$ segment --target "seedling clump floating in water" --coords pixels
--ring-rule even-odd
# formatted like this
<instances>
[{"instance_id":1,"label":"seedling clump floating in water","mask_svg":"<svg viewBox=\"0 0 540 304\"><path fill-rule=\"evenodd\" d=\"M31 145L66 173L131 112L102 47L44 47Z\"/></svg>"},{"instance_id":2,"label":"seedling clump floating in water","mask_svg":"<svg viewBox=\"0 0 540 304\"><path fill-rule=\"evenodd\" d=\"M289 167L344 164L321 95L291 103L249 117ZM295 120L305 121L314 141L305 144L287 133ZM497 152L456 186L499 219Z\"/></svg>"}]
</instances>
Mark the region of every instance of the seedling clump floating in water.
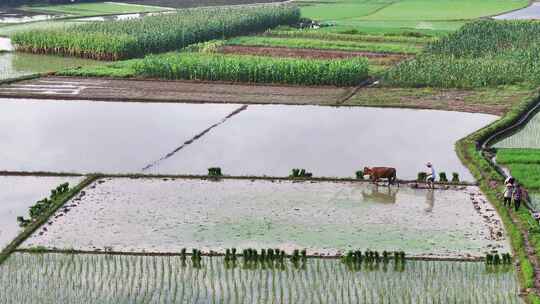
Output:
<instances>
[{"instance_id":1,"label":"seedling clump floating in water","mask_svg":"<svg viewBox=\"0 0 540 304\"><path fill-rule=\"evenodd\" d=\"M425 172L419 172L417 176L417 181L419 182L423 182L425 181L427 177L427 173Z\"/></svg>"},{"instance_id":2,"label":"seedling clump floating in water","mask_svg":"<svg viewBox=\"0 0 540 304\"><path fill-rule=\"evenodd\" d=\"M439 178L440 182L441 182L445 183L449 181L448 180L445 172L440 172L439 174Z\"/></svg>"},{"instance_id":3,"label":"seedling clump floating in water","mask_svg":"<svg viewBox=\"0 0 540 304\"><path fill-rule=\"evenodd\" d=\"M310 172L307 172L306 169L302 169L294 168L296 169L292 169L292 172L290 176L292 178L310 178L314 175Z\"/></svg>"},{"instance_id":4,"label":"seedling clump floating in water","mask_svg":"<svg viewBox=\"0 0 540 304\"><path fill-rule=\"evenodd\" d=\"M210 167L212 168L208 168L208 176L215 177L219 177L223 176L222 173L222 171L220 167Z\"/></svg>"},{"instance_id":5,"label":"seedling clump floating in water","mask_svg":"<svg viewBox=\"0 0 540 304\"><path fill-rule=\"evenodd\" d=\"M452 183L458 183L460 182L459 175L457 172L453 172L452 175Z\"/></svg>"}]
</instances>

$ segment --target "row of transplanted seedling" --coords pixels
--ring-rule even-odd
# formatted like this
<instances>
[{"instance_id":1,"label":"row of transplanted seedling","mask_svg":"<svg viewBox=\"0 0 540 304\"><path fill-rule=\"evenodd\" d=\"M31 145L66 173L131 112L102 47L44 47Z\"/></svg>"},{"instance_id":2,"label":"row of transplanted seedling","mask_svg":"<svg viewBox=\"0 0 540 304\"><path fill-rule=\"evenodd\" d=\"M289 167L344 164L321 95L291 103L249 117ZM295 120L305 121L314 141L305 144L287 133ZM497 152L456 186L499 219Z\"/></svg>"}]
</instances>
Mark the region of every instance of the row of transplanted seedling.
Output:
<instances>
[{"instance_id":1,"label":"row of transplanted seedling","mask_svg":"<svg viewBox=\"0 0 540 304\"><path fill-rule=\"evenodd\" d=\"M297 255L303 267L293 267L290 258L284 260L285 267L228 267L224 256L199 256L196 263L191 257L184 259L180 256L154 256L70 254L50 253L44 254L14 253L0 268L0 303L190 303L419 303L521 303L518 294L518 285L513 268L505 265L507 271L489 272L487 264L479 262L407 261L405 269L395 270L393 258L388 261L388 266L368 271L350 271L347 264L337 259L302 258L302 254Z\"/></svg>"},{"instance_id":2,"label":"row of transplanted seedling","mask_svg":"<svg viewBox=\"0 0 540 304\"><path fill-rule=\"evenodd\" d=\"M449 182L446 172L440 172L438 181L444 183L445 183ZM421 182L426 181L427 177L427 173L425 172L419 172L417 176L417 181ZM452 175L451 183L459 183L460 181L459 175L457 172L453 172Z\"/></svg>"},{"instance_id":3,"label":"row of transplanted seedling","mask_svg":"<svg viewBox=\"0 0 540 304\"><path fill-rule=\"evenodd\" d=\"M63 183L56 188L51 190L51 194L50 197L41 200L36 202L33 206L29 207L29 219L22 216L18 216L17 219L18 224L22 227L24 227L28 225L34 221L48 210L53 207L55 200L60 196L68 192L69 190L69 183Z\"/></svg>"}]
</instances>

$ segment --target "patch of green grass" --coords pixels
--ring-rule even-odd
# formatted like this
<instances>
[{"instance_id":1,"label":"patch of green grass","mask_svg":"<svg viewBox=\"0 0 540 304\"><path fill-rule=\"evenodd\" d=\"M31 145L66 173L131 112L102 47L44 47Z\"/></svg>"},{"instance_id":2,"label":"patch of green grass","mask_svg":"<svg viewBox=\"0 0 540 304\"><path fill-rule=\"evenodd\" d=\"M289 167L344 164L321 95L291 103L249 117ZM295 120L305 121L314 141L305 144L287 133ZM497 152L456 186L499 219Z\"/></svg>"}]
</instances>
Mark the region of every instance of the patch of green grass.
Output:
<instances>
[{"instance_id":1,"label":"patch of green grass","mask_svg":"<svg viewBox=\"0 0 540 304\"><path fill-rule=\"evenodd\" d=\"M540 164L520 163L509 163L504 166L508 167L513 177L517 179L525 188L529 189L540 190Z\"/></svg>"},{"instance_id":2,"label":"patch of green grass","mask_svg":"<svg viewBox=\"0 0 540 304\"><path fill-rule=\"evenodd\" d=\"M518 164L540 164L540 149L506 149L497 149L497 162L501 164L509 164L513 163Z\"/></svg>"},{"instance_id":3,"label":"patch of green grass","mask_svg":"<svg viewBox=\"0 0 540 304\"><path fill-rule=\"evenodd\" d=\"M398 0L358 0L356 1L347 0L343 1L336 1L333 3L326 2L322 3L316 3L304 1L297 2L302 6L302 16L308 18L319 20L336 20L356 18L369 15L397 1Z\"/></svg>"},{"instance_id":4,"label":"patch of green grass","mask_svg":"<svg viewBox=\"0 0 540 304\"><path fill-rule=\"evenodd\" d=\"M395 42L400 43L423 44L434 41L434 38L429 36L423 36L419 37L408 35L380 35L363 33L356 30L350 30L352 31L342 33L326 32L318 30L308 29L281 28L279 29L270 30L264 33L264 36L286 38L303 38L334 41L374 42Z\"/></svg>"},{"instance_id":5,"label":"patch of green grass","mask_svg":"<svg viewBox=\"0 0 540 304\"><path fill-rule=\"evenodd\" d=\"M55 74L62 76L68 76L91 77L105 77L124 78L135 77L137 73L136 73L134 65L138 60L134 59L132 60L121 61L111 64L102 65L96 66L92 66L69 69L65 69L58 72Z\"/></svg>"},{"instance_id":6,"label":"patch of green grass","mask_svg":"<svg viewBox=\"0 0 540 304\"><path fill-rule=\"evenodd\" d=\"M261 46L298 48L334 50L355 51L378 52L389 53L415 54L421 51L422 47L416 44L383 42L385 43L373 42L322 40L318 39L296 38L262 37L260 36L248 36L244 37L233 38L226 43L232 45Z\"/></svg>"},{"instance_id":7,"label":"patch of green grass","mask_svg":"<svg viewBox=\"0 0 540 304\"><path fill-rule=\"evenodd\" d=\"M468 20L493 15L527 6L528 0L515 0L511 1L501 0L439 0L435 1L431 0L401 0L361 19L366 20L422 20L426 21L445 20Z\"/></svg>"},{"instance_id":8,"label":"patch of green grass","mask_svg":"<svg viewBox=\"0 0 540 304\"><path fill-rule=\"evenodd\" d=\"M156 12L168 10L170 9L161 7L111 2L98 2L96 3L84 3L64 4L42 5L30 5L22 6L20 9L32 12L77 16L94 16L112 14L124 14L146 12Z\"/></svg>"}]
</instances>

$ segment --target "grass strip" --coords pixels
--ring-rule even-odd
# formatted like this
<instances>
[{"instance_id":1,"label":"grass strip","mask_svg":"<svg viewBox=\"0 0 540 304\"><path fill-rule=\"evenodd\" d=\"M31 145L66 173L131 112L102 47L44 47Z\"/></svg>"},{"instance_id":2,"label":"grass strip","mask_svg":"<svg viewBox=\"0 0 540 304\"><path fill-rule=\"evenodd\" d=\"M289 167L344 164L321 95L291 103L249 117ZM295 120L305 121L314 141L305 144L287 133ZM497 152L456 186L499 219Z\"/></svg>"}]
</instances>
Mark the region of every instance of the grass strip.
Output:
<instances>
[{"instance_id":1,"label":"grass strip","mask_svg":"<svg viewBox=\"0 0 540 304\"><path fill-rule=\"evenodd\" d=\"M511 148L497 148L497 162L501 164L540 164L540 149L533 149Z\"/></svg>"},{"instance_id":2,"label":"grass strip","mask_svg":"<svg viewBox=\"0 0 540 304\"><path fill-rule=\"evenodd\" d=\"M58 195L52 202L52 207L45 212L37 218L37 220L28 225L17 237L0 252L0 265L8 258L11 253L15 251L20 244L21 244L46 222L52 215L68 201L75 196L82 190L87 186L99 177L93 175L87 177L81 182L73 188L72 188L67 192L61 195Z\"/></svg>"},{"instance_id":3,"label":"grass strip","mask_svg":"<svg viewBox=\"0 0 540 304\"><path fill-rule=\"evenodd\" d=\"M290 30L275 29L273 30L269 30L263 34L264 36L280 38L302 38L323 40L330 41L340 41L363 42L386 42L419 44L420 45L435 41L435 38L422 36L418 37L404 34L400 35L385 35L367 34L358 32L353 34L345 33L339 33L325 32L317 30L307 30L303 29L297 30L298 29Z\"/></svg>"},{"instance_id":4,"label":"grass strip","mask_svg":"<svg viewBox=\"0 0 540 304\"><path fill-rule=\"evenodd\" d=\"M262 46L295 48L329 50L357 51L404 54L417 54L422 50L422 46L415 44L407 43L385 42L374 42L364 41L360 42L356 41L338 41L303 38L284 38L274 37L252 36L245 36L231 39L226 43L229 45Z\"/></svg>"},{"instance_id":5,"label":"grass strip","mask_svg":"<svg viewBox=\"0 0 540 304\"><path fill-rule=\"evenodd\" d=\"M533 288L535 284L535 272L533 264L529 259L526 246L525 234L528 236L529 244L535 248L535 254L537 258L540 252L540 238L538 232L540 228L538 224L526 209L522 208L519 212L515 213L504 207L500 195L503 190L503 185L504 179L487 159L483 155L479 148L484 140L497 131L502 130L513 124L540 100L540 92L537 90L533 96L524 98L521 102L514 106L504 117L476 132L460 140L456 144L456 150L460 159L469 169L479 183L480 188L496 209L500 216L507 230L514 253L515 258L519 261L519 277L522 288ZM538 295L532 295L533 298Z\"/></svg>"}]
</instances>

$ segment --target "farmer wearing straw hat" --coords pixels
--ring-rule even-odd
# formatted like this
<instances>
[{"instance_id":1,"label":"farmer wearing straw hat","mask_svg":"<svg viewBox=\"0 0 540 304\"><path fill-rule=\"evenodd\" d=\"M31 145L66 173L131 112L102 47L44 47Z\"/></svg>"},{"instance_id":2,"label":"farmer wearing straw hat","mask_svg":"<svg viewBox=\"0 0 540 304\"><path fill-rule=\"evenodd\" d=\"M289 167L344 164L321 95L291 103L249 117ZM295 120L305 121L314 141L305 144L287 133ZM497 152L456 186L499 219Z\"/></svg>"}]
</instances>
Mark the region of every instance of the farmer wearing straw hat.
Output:
<instances>
[{"instance_id":1,"label":"farmer wearing straw hat","mask_svg":"<svg viewBox=\"0 0 540 304\"><path fill-rule=\"evenodd\" d=\"M436 177L436 173L434 168L431 162L427 162L426 165L428 169L426 181L427 181L429 187L433 189L434 188L434 184Z\"/></svg>"}]
</instances>

